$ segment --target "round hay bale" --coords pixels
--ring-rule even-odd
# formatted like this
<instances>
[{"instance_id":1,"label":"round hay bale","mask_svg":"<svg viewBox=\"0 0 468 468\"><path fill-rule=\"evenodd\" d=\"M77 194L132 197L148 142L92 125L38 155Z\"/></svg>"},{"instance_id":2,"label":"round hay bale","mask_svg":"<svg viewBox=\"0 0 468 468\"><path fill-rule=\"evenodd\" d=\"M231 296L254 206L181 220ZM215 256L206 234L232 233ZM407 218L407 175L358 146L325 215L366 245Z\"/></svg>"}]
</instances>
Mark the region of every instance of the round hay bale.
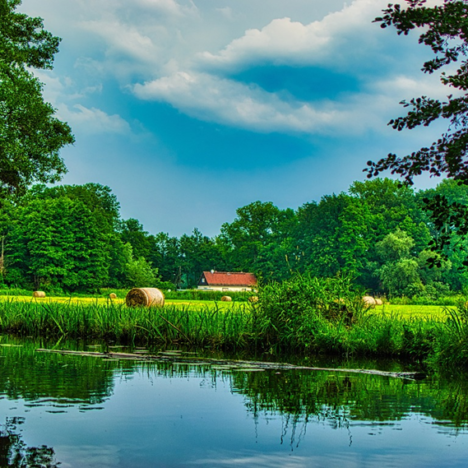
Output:
<instances>
[{"instance_id":1,"label":"round hay bale","mask_svg":"<svg viewBox=\"0 0 468 468\"><path fill-rule=\"evenodd\" d=\"M366 306L370 307L374 307L376 304L376 300L371 296L364 296L362 299L362 300Z\"/></svg>"},{"instance_id":2,"label":"round hay bale","mask_svg":"<svg viewBox=\"0 0 468 468\"><path fill-rule=\"evenodd\" d=\"M376 298L375 301L376 305L383 305L383 303L382 299Z\"/></svg>"},{"instance_id":3,"label":"round hay bale","mask_svg":"<svg viewBox=\"0 0 468 468\"><path fill-rule=\"evenodd\" d=\"M129 291L126 297L126 305L129 307L160 307L164 306L165 299L163 293L159 289L155 288L134 288Z\"/></svg>"},{"instance_id":4,"label":"round hay bale","mask_svg":"<svg viewBox=\"0 0 468 468\"><path fill-rule=\"evenodd\" d=\"M117 299L117 295L114 293L110 293L109 296L110 299Z\"/></svg>"},{"instance_id":5,"label":"round hay bale","mask_svg":"<svg viewBox=\"0 0 468 468\"><path fill-rule=\"evenodd\" d=\"M226 302L231 302L232 300L233 299L229 296L223 296L221 299L221 301Z\"/></svg>"},{"instance_id":6,"label":"round hay bale","mask_svg":"<svg viewBox=\"0 0 468 468\"><path fill-rule=\"evenodd\" d=\"M46 293L42 291L34 291L33 293L33 297L46 297Z\"/></svg>"},{"instance_id":7,"label":"round hay bale","mask_svg":"<svg viewBox=\"0 0 468 468\"><path fill-rule=\"evenodd\" d=\"M257 303L259 299L258 296L252 296L248 298L249 302L253 303Z\"/></svg>"}]
</instances>

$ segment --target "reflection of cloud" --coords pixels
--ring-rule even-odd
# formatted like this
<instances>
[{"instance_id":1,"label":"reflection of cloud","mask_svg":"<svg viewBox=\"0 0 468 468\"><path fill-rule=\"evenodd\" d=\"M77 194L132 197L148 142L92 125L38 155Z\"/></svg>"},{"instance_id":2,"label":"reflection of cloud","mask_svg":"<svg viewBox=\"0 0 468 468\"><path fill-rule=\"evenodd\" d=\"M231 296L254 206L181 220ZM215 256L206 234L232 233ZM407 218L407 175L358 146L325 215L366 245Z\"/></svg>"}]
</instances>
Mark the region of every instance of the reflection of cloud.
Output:
<instances>
[{"instance_id":1,"label":"reflection of cloud","mask_svg":"<svg viewBox=\"0 0 468 468\"><path fill-rule=\"evenodd\" d=\"M55 450L61 463L59 467L64 468L77 466L76 464L79 460L79 466L93 467L100 468L114 467L119 465L120 459L119 453L121 450L119 446L111 445L101 445L97 446L83 445L57 445Z\"/></svg>"},{"instance_id":2,"label":"reflection of cloud","mask_svg":"<svg viewBox=\"0 0 468 468\"><path fill-rule=\"evenodd\" d=\"M210 458L199 459L191 462L186 463L191 465L212 466L243 466L259 468L262 467L294 468L298 467L311 466L309 457L304 457L281 453L263 454L251 454L239 455L238 453L234 454L216 453Z\"/></svg>"}]
</instances>

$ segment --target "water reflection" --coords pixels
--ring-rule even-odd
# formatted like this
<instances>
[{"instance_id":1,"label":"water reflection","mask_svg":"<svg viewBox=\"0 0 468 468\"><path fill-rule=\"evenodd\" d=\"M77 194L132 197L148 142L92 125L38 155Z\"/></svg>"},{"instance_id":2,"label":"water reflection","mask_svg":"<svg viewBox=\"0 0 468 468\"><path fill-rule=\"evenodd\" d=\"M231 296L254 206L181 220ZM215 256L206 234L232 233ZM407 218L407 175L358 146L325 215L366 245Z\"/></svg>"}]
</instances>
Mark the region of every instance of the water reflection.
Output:
<instances>
[{"instance_id":1,"label":"water reflection","mask_svg":"<svg viewBox=\"0 0 468 468\"><path fill-rule=\"evenodd\" d=\"M24 423L24 418L7 418L5 424L0 426L0 467L14 467L18 468L29 467L55 468L59 466L55 462L55 455L53 449L44 445L40 447L28 447L22 439L18 427Z\"/></svg>"},{"instance_id":2,"label":"water reflection","mask_svg":"<svg viewBox=\"0 0 468 468\"><path fill-rule=\"evenodd\" d=\"M14 340L0 337L0 401L0 406L15 416L25 416L31 439L21 439L18 429L23 420L15 419L15 429L4 427L1 433L1 455L13 461L16 455L44 457L43 466L54 466L54 450L64 467L75 466L74 460L87 459L81 466L158 466L153 457L162 465L197 464L205 466L245 464L251 466L278 466L285 462L292 466L310 466L313 458L319 466L331 466L335 463L352 467L351 458L360 455L352 462L357 466L366 466L362 460L366 457L385 466L393 466L388 456L398 447L399 452L411 450L408 435L422 434L417 444L428 444L426 462L438 433L445 438L438 444L444 447L460 434L468 434L468 383L467 379L445 380L435 376L424 381L408 381L377 376L292 370L282 371L247 372L222 366L160 362L111 360L34 352L44 343ZM333 456L329 453L331 445L339 448ZM72 343L61 343L60 347L78 347Z\"/></svg>"},{"instance_id":3,"label":"water reflection","mask_svg":"<svg viewBox=\"0 0 468 468\"><path fill-rule=\"evenodd\" d=\"M200 385L215 388L220 381L228 382L233 392L245 396L245 407L254 415L273 413L304 419L314 417L320 421L326 421L333 427L347 427L350 420L360 421L389 422L403 419L410 413L420 413L430 417L441 427L450 427L456 430L468 427L468 379L446 380L434 377L421 381L411 381L371 375L342 374L293 370L280 372L245 372L220 366L164 362L131 361L82 357L34 352L43 344L32 341L17 341L3 337L0 346L0 394L11 400L24 399L26 407L45 406L48 412L66 412L68 408L78 405L83 411L103 408L103 403L111 397L117 380L131 380L136 375L143 375L149 380L193 377L202 379Z\"/></svg>"}]
</instances>

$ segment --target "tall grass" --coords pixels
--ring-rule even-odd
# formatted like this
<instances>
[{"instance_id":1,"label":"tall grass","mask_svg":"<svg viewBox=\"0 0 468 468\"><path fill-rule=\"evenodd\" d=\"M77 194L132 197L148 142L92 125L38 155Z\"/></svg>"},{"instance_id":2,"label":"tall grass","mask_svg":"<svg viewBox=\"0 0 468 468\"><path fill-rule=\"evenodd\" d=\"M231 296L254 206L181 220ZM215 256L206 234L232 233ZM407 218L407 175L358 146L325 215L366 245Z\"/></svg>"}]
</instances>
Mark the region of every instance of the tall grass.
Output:
<instances>
[{"instance_id":1,"label":"tall grass","mask_svg":"<svg viewBox=\"0 0 468 468\"><path fill-rule=\"evenodd\" d=\"M202 346L224 347L228 348L244 346L249 342L253 328L253 316L244 305L233 307L228 311L223 311L215 307L167 306L163 308L129 308L122 304L115 304L110 301L106 304L92 303L88 304L47 302L48 303L24 302L11 300L0 303L0 332L20 335L45 336L66 336L70 338L101 338L120 342L171 343L180 343Z\"/></svg>"}]
</instances>

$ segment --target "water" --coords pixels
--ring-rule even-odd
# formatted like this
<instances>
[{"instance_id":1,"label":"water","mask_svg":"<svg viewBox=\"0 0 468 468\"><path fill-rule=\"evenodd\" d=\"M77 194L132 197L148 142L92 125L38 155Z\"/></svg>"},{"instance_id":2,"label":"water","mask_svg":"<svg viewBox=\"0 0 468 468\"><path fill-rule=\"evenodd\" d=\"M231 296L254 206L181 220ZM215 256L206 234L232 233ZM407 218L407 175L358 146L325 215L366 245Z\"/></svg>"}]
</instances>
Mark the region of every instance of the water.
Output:
<instances>
[{"instance_id":1,"label":"water","mask_svg":"<svg viewBox=\"0 0 468 468\"><path fill-rule=\"evenodd\" d=\"M468 382L430 378L419 382L367 375L301 371L281 371L249 372L213 368L207 365L135 362L39 353L34 350L41 344L31 341L20 341L0 336L0 466L121 467L185 466L312 467L451 467L468 465ZM60 348L72 345L61 343Z\"/></svg>"}]
</instances>

